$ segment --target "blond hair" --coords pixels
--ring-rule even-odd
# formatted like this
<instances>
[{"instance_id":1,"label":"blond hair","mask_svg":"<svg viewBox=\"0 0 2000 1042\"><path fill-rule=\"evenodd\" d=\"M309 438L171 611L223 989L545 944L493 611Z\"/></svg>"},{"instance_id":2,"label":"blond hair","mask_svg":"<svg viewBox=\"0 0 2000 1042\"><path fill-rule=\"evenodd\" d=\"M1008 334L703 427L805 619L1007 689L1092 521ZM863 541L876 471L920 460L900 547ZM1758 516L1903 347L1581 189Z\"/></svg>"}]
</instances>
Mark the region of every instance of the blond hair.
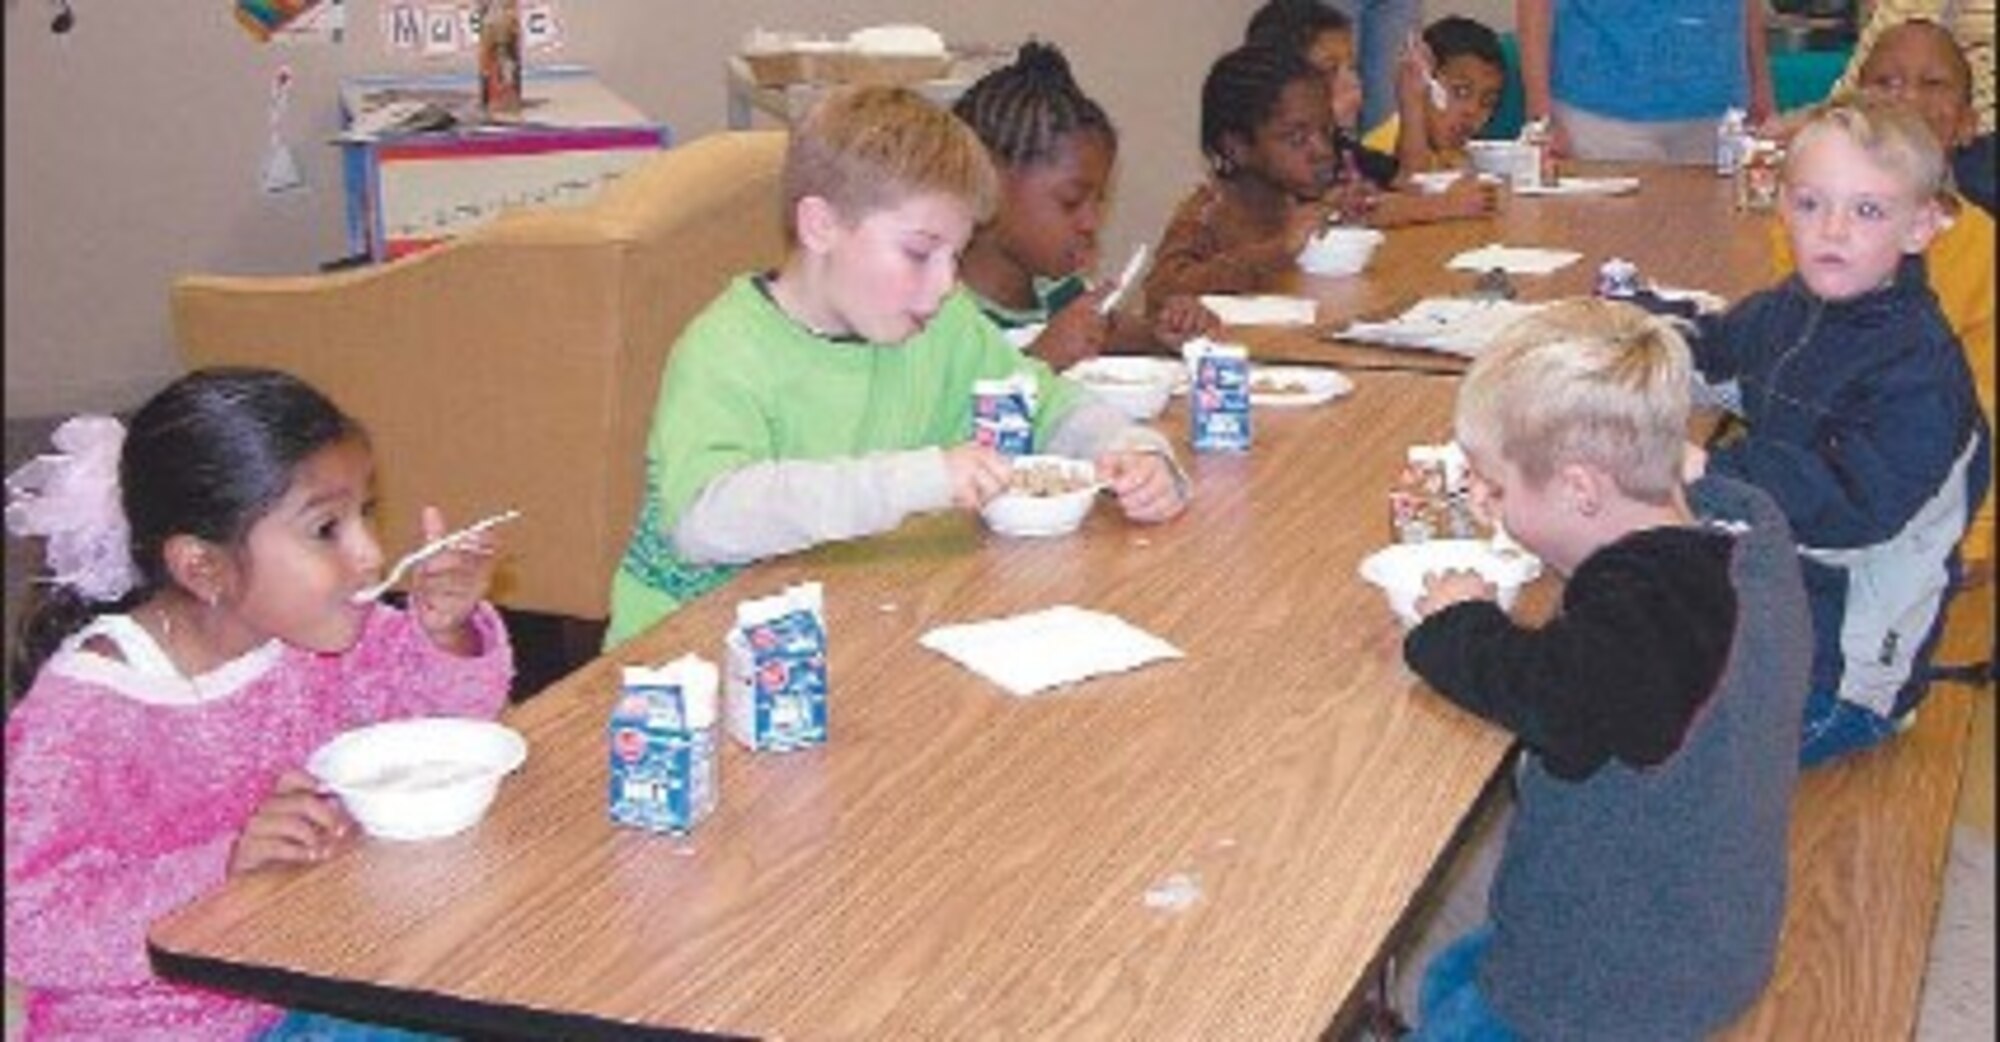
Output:
<instances>
[{"instance_id":1,"label":"blond hair","mask_svg":"<svg viewBox=\"0 0 2000 1042\"><path fill-rule=\"evenodd\" d=\"M1457 397L1456 438L1471 454L1510 461L1533 487L1542 487L1560 466L1581 462L1603 469L1625 495L1647 503L1666 503L1678 485L1690 405L1690 353L1672 322L1623 303L1587 298L1556 302L1508 326L1468 372Z\"/></svg>"},{"instance_id":2,"label":"blond hair","mask_svg":"<svg viewBox=\"0 0 2000 1042\"><path fill-rule=\"evenodd\" d=\"M855 221L921 194L939 194L962 200L973 210L976 222L989 218L996 204L999 183L984 145L966 123L910 90L895 87L861 86L832 90L804 116L791 133L783 173L784 222L788 239L797 242L796 214L798 202L808 197L822 197L846 220Z\"/></svg>"},{"instance_id":3,"label":"blond hair","mask_svg":"<svg viewBox=\"0 0 2000 1042\"><path fill-rule=\"evenodd\" d=\"M1897 102L1863 93L1852 92L1837 95L1813 108L1791 142L1786 158L1786 180L1791 180L1798 157L1813 138L1836 132L1843 134L1881 169L1901 178L1919 200L1942 199L1953 187L1942 147L1926 121L1912 109Z\"/></svg>"}]
</instances>

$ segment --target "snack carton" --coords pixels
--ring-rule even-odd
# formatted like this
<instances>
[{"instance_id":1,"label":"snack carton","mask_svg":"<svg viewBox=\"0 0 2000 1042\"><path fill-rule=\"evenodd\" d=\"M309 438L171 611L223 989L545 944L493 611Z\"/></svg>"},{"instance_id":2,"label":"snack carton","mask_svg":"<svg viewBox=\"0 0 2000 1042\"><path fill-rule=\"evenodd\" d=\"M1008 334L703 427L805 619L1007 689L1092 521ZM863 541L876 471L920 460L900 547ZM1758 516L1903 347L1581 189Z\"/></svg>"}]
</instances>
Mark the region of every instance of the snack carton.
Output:
<instances>
[{"instance_id":1,"label":"snack carton","mask_svg":"<svg viewBox=\"0 0 2000 1042\"><path fill-rule=\"evenodd\" d=\"M1388 495L1394 541L1410 543L1439 539L1463 539L1480 537L1480 526L1471 508L1467 463L1461 448L1455 442L1436 446L1420 445L1410 447L1406 454L1406 464Z\"/></svg>"},{"instance_id":2,"label":"snack carton","mask_svg":"<svg viewBox=\"0 0 2000 1042\"><path fill-rule=\"evenodd\" d=\"M1010 457L1033 453L1033 420L1036 404L1036 386L1033 378L1024 372L1004 378L976 380L973 385L973 436L976 441Z\"/></svg>"},{"instance_id":3,"label":"snack carton","mask_svg":"<svg viewBox=\"0 0 2000 1042\"><path fill-rule=\"evenodd\" d=\"M766 597L739 603L736 624L726 635L726 696L729 732L744 746L755 751L785 751L823 744L827 737L827 669L822 586L818 583L803 583Z\"/></svg>"},{"instance_id":4,"label":"snack carton","mask_svg":"<svg viewBox=\"0 0 2000 1042\"><path fill-rule=\"evenodd\" d=\"M1246 348L1240 345L1216 343L1205 338L1196 338L1183 345L1183 355L1190 368L1189 410L1192 448L1198 452L1248 452L1252 440L1249 366Z\"/></svg>"},{"instance_id":5,"label":"snack carton","mask_svg":"<svg viewBox=\"0 0 2000 1042\"><path fill-rule=\"evenodd\" d=\"M715 731L718 672L715 665L691 653L660 667L628 666L623 669L621 690L609 722L609 815L615 824L658 832L688 833L713 810L718 796Z\"/></svg>"}]
</instances>

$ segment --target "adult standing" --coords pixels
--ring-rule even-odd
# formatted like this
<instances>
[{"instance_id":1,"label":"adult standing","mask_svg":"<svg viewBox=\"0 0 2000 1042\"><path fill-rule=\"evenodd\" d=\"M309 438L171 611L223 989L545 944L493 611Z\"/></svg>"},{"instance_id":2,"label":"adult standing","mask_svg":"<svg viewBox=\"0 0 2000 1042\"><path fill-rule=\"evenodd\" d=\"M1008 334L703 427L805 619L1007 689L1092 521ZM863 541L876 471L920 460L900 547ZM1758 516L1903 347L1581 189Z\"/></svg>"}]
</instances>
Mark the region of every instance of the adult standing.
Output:
<instances>
[{"instance_id":1,"label":"adult standing","mask_svg":"<svg viewBox=\"0 0 2000 1042\"><path fill-rule=\"evenodd\" d=\"M1322 5L1339 10L1348 16L1355 26L1363 95L1362 128L1376 127L1396 112L1396 81L1398 57L1405 40L1421 27L1423 0L1320 0Z\"/></svg>"},{"instance_id":2,"label":"adult standing","mask_svg":"<svg viewBox=\"0 0 2000 1042\"><path fill-rule=\"evenodd\" d=\"M1527 118L1550 118L1558 151L1578 158L1692 164L1713 162L1716 123L1728 107L1744 108L1754 126L1775 114L1774 92L1767 57L1763 0L1515 0Z\"/></svg>"}]
</instances>

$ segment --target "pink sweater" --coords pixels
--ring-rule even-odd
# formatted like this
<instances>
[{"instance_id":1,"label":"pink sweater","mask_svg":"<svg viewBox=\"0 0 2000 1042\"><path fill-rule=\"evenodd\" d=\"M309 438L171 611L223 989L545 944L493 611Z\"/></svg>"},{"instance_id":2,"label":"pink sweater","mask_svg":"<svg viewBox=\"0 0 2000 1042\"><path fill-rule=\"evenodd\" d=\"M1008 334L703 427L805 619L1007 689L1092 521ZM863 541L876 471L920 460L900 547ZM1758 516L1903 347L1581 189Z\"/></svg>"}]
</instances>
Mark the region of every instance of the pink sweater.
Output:
<instances>
[{"instance_id":1,"label":"pink sweater","mask_svg":"<svg viewBox=\"0 0 2000 1042\"><path fill-rule=\"evenodd\" d=\"M484 641L482 655L463 659L437 649L408 616L386 605L372 612L355 647L342 655L322 655L274 643L199 678L199 701L189 681L80 649L74 641L49 661L5 724L5 969L27 987L27 1038L240 1039L271 1024L281 1011L249 1000L159 981L149 967L145 937L151 921L220 885L236 835L284 769L302 768L310 752L345 729L386 719L431 715L494 717L503 706L513 669L511 648L496 612L485 606L473 617Z\"/></svg>"}]
</instances>

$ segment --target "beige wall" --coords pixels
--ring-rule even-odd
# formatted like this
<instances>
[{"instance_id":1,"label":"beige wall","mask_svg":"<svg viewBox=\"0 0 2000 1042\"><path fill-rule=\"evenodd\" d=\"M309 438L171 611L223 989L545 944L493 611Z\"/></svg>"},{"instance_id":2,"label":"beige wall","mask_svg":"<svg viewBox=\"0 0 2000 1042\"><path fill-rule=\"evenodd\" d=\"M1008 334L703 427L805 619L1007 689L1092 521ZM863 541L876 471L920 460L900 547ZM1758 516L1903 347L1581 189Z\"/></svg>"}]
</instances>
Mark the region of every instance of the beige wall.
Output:
<instances>
[{"instance_id":1,"label":"beige wall","mask_svg":"<svg viewBox=\"0 0 2000 1042\"><path fill-rule=\"evenodd\" d=\"M301 273L346 252L336 151L324 142L337 130L335 93L341 77L364 72L453 68L387 53L378 28L381 2L347 0L349 39L338 47L258 45L234 24L227 0L78 5L76 27L64 37L47 32L50 7L35 0L8 0L5 7L6 415L16 417L129 407L179 371L166 317L166 286L179 272ZM1124 140L1107 256L1121 258L1132 243L1156 235L1172 204L1201 173L1196 138L1199 81L1212 57L1236 41L1255 0L1010 0L843 0L836 16L810 0L558 0L567 43L548 59L591 64L608 84L684 140L722 128L725 115L720 60L752 26L838 31L888 21L923 21L957 41L1006 42L1037 35L1064 45L1083 84L1119 122ZM308 182L305 191L265 196L257 185L266 143L268 86L282 64L296 76L284 130ZM1432 14L1461 9L1495 20L1510 13L1511 0L1431 0Z\"/></svg>"}]
</instances>

